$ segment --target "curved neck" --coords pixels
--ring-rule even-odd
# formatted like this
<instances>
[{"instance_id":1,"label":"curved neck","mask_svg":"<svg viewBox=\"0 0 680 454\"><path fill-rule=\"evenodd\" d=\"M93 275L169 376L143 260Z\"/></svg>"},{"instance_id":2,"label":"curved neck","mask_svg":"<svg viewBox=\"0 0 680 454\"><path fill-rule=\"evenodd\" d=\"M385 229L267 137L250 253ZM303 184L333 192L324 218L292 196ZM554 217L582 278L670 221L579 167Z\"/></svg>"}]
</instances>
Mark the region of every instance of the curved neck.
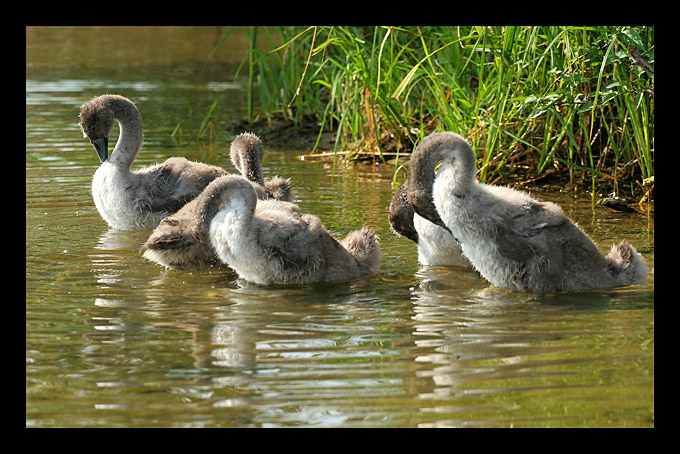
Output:
<instances>
[{"instance_id":1,"label":"curved neck","mask_svg":"<svg viewBox=\"0 0 680 454\"><path fill-rule=\"evenodd\" d=\"M264 153L262 142L255 134L245 132L239 135L235 138L230 147L230 157L234 166L238 169L242 176L248 180L264 186L264 180L261 168L261 163Z\"/></svg>"},{"instance_id":2,"label":"curved neck","mask_svg":"<svg viewBox=\"0 0 680 454\"><path fill-rule=\"evenodd\" d=\"M111 154L109 161L118 167L129 169L137 155L141 147L143 139L143 131L142 118L134 104L130 101L121 97L116 97L109 100L109 107L112 111L114 119L118 121L120 130L119 137L114 149Z\"/></svg>"},{"instance_id":3,"label":"curved neck","mask_svg":"<svg viewBox=\"0 0 680 454\"><path fill-rule=\"evenodd\" d=\"M408 179L408 201L415 212L429 221L446 228L435 207L433 197L433 187L435 179L435 169L439 162L443 163L436 178L445 178L447 186L454 196L461 197L474 187L476 176L476 165L474 152L464 138L452 132L431 134L420 143L412 155Z\"/></svg>"},{"instance_id":4,"label":"curved neck","mask_svg":"<svg viewBox=\"0 0 680 454\"><path fill-rule=\"evenodd\" d=\"M251 184L237 176L229 175L217 179L210 183L196 198L192 203L196 203L196 220L201 241L210 243L209 233L212 220L221 210L226 209L239 216L244 222L252 218L257 200L255 191Z\"/></svg>"},{"instance_id":5,"label":"curved neck","mask_svg":"<svg viewBox=\"0 0 680 454\"><path fill-rule=\"evenodd\" d=\"M254 154L255 153L240 152L240 167L238 167L243 177L264 187L264 180L259 157Z\"/></svg>"},{"instance_id":6,"label":"curved neck","mask_svg":"<svg viewBox=\"0 0 680 454\"><path fill-rule=\"evenodd\" d=\"M459 144L442 159L442 165L439 172L435 178L442 178L445 182L448 191L456 197L462 197L476 188L476 161L474 153L466 141L464 144Z\"/></svg>"}]
</instances>

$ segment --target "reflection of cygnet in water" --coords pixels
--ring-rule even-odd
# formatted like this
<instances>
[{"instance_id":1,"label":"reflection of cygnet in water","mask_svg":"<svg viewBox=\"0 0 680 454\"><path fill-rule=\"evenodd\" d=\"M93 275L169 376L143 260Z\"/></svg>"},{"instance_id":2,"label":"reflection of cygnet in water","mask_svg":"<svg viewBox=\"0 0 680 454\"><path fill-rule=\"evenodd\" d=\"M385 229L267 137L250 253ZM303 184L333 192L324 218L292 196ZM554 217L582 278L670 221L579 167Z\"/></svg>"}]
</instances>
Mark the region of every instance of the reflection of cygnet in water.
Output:
<instances>
[{"instance_id":1,"label":"reflection of cygnet in water","mask_svg":"<svg viewBox=\"0 0 680 454\"><path fill-rule=\"evenodd\" d=\"M202 163L189 161L181 157L172 157L161 163L133 171L129 170L141 147L143 138L142 118L133 102L121 96L107 94L95 98L82 105L80 115L80 126L83 133L93 144L101 162L93 177L92 190L94 202L101 216L112 227L123 230L152 230L165 217L175 212L201 192L214 178L227 173L224 169ZM108 156L108 141L115 121L120 124L120 134L113 152Z\"/></svg>"},{"instance_id":2,"label":"reflection of cygnet in water","mask_svg":"<svg viewBox=\"0 0 680 454\"><path fill-rule=\"evenodd\" d=\"M462 245L463 252L481 275L495 286L538 293L609 287L646 283L647 268L641 255L625 241L613 246L607 257L601 254L592 240L553 203L539 201L522 192L506 187L486 185L477 181L474 152L466 140L458 134L446 132L432 134L424 139L415 150L411 159L407 200L414 211L426 219L448 230ZM435 169L440 161L442 166L435 175Z\"/></svg>"},{"instance_id":3,"label":"reflection of cygnet in water","mask_svg":"<svg viewBox=\"0 0 680 454\"><path fill-rule=\"evenodd\" d=\"M373 273L378 270L380 262L380 250L377 237L371 229L363 228L350 232L342 242L335 240L323 226L317 216L301 214L296 204L272 200L258 200L253 186L244 178L233 176L225 176L214 181L199 197L199 204L202 215L201 234L208 236L220 259L237 272L242 279L260 284L283 284L325 282L347 280L359 275Z\"/></svg>"},{"instance_id":4,"label":"reflection of cygnet in water","mask_svg":"<svg viewBox=\"0 0 680 454\"><path fill-rule=\"evenodd\" d=\"M108 285L112 284L117 285L136 274L136 268L130 265L130 261L139 258L136 251L140 243L147 234L142 231L136 232L124 231L111 228L107 228L100 236L98 241L89 255L91 262L91 269L95 276L98 283Z\"/></svg>"},{"instance_id":5,"label":"reflection of cygnet in water","mask_svg":"<svg viewBox=\"0 0 680 454\"><path fill-rule=\"evenodd\" d=\"M209 241L202 241L199 229L204 214L200 210L206 206L200 204L195 198L176 213L163 219L141 248L145 258L167 267L192 271L211 268L227 268L226 264L220 260ZM262 175L261 164L263 153L262 143L256 135L249 133L242 133L232 142L230 155L233 164L252 184L259 199L272 198L285 201L290 197L291 180L275 177L265 181Z\"/></svg>"},{"instance_id":6,"label":"reflection of cygnet in water","mask_svg":"<svg viewBox=\"0 0 680 454\"><path fill-rule=\"evenodd\" d=\"M415 242L418 246L418 262L423 265L439 265L448 266L471 267L470 262L463 256L461 246L451 234L443 228L434 224L415 213L408 203L407 198L407 192L408 182L401 185L393 197L389 208L388 219L391 227L394 232Z\"/></svg>"}]
</instances>

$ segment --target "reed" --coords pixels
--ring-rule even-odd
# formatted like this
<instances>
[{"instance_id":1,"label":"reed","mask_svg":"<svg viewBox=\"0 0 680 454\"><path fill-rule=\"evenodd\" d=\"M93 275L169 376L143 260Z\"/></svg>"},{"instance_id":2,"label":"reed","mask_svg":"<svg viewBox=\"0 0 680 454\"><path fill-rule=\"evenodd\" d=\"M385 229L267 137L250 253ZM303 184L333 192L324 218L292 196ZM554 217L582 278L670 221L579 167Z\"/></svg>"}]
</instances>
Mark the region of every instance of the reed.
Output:
<instances>
[{"instance_id":1,"label":"reed","mask_svg":"<svg viewBox=\"0 0 680 454\"><path fill-rule=\"evenodd\" d=\"M556 26L374 27L313 26L308 28L280 27L264 29L270 50L260 51L251 46L251 67L258 71L257 89L263 111L281 113L295 122L310 116L321 122L321 131L328 128L336 133L336 150L370 151L379 160L390 142L390 152L407 153L426 135L437 130L456 131L469 139L477 153L480 180L509 183L521 168L524 180L535 179L555 170L568 175L570 183L604 186L626 193L639 194L654 176L654 104L653 89L654 27L560 27ZM395 163L395 179L404 177Z\"/></svg>"}]
</instances>

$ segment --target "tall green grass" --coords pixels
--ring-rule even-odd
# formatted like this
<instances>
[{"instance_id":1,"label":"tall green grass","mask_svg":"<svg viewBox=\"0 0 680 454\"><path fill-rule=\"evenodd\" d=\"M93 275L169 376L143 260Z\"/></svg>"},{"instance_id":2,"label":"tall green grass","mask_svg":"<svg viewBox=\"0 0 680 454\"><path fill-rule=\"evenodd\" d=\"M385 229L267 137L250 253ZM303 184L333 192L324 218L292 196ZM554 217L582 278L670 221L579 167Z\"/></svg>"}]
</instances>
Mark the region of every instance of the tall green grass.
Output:
<instances>
[{"instance_id":1,"label":"tall green grass","mask_svg":"<svg viewBox=\"0 0 680 454\"><path fill-rule=\"evenodd\" d=\"M253 86L266 113L279 113L296 122L311 116L321 122L321 129L336 133L336 149L373 152L380 159L389 141L391 151L408 152L426 135L437 130L455 131L468 138L477 154L480 180L507 183L521 168L525 179L537 178L554 169L568 175L572 184L585 182L594 188L597 182L626 193L639 194L643 185L654 181L654 114L653 75L642 66L654 63L654 27L498 26L369 27L315 26L309 27L264 27L265 43L250 47L250 73L258 77ZM395 164L395 179L400 174Z\"/></svg>"}]
</instances>

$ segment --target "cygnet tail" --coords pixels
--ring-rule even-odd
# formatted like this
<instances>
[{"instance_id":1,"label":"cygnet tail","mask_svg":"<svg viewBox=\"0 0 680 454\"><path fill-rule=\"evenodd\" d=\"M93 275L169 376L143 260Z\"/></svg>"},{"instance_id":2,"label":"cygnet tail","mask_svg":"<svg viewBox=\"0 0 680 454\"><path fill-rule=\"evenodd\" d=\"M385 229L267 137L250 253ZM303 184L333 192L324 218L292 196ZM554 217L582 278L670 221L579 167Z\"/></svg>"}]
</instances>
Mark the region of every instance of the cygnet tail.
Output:
<instances>
[{"instance_id":1,"label":"cygnet tail","mask_svg":"<svg viewBox=\"0 0 680 454\"><path fill-rule=\"evenodd\" d=\"M648 268L645 263L644 258L638 253L634 247L625 241L622 241L618 244L613 245L606 258L610 263L615 272L618 285L641 285L646 284Z\"/></svg>"},{"instance_id":2,"label":"cygnet tail","mask_svg":"<svg viewBox=\"0 0 680 454\"><path fill-rule=\"evenodd\" d=\"M265 189L269 197L276 200L288 201L290 200L291 178L285 179L279 176L275 176L265 181Z\"/></svg>"},{"instance_id":3,"label":"cygnet tail","mask_svg":"<svg viewBox=\"0 0 680 454\"><path fill-rule=\"evenodd\" d=\"M170 249L179 251L191 247L191 245L197 241L195 237L180 231L175 232L154 232L145 243L141 246L140 251L149 250L166 250Z\"/></svg>"},{"instance_id":4,"label":"cygnet tail","mask_svg":"<svg viewBox=\"0 0 680 454\"><path fill-rule=\"evenodd\" d=\"M363 226L362 228L351 232L343 239L341 243L350 254L356 259L359 266L363 273L368 274L377 272L380 266L380 255L379 238L372 229Z\"/></svg>"}]
</instances>

